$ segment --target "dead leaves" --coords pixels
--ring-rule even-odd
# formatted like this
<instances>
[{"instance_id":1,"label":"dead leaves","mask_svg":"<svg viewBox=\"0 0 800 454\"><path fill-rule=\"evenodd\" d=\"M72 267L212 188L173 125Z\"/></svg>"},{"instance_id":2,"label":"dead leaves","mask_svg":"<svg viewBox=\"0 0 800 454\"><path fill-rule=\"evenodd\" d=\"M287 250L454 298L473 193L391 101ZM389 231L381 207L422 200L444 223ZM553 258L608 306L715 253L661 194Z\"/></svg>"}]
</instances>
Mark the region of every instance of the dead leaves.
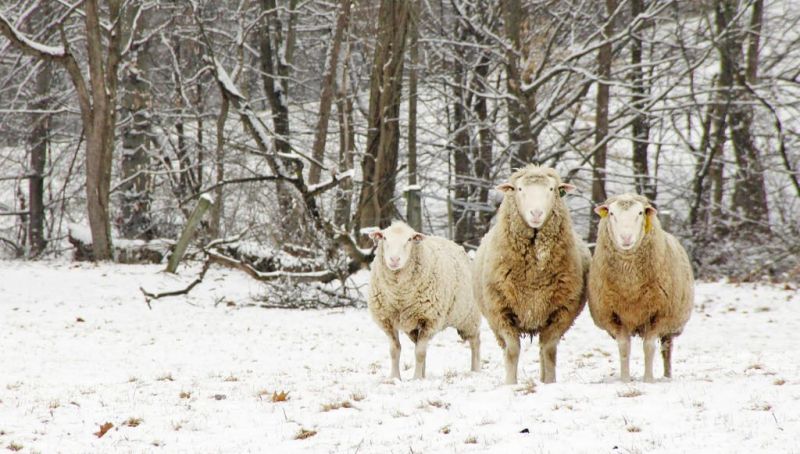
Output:
<instances>
[{"instance_id":1,"label":"dead leaves","mask_svg":"<svg viewBox=\"0 0 800 454\"><path fill-rule=\"evenodd\" d=\"M267 390L262 390L257 393L258 398L263 400L264 396L268 396L271 402L275 403L284 402L288 401L290 399L288 391L273 391L270 397L270 392Z\"/></svg>"},{"instance_id":2,"label":"dead leaves","mask_svg":"<svg viewBox=\"0 0 800 454\"><path fill-rule=\"evenodd\" d=\"M114 425L109 422L105 422L107 423L101 425L98 432L94 433L95 437L102 438L110 429L114 427Z\"/></svg>"},{"instance_id":3,"label":"dead leaves","mask_svg":"<svg viewBox=\"0 0 800 454\"><path fill-rule=\"evenodd\" d=\"M309 430L304 428L301 428L295 436L296 441L297 440L303 440L311 437L317 434L317 431L313 430Z\"/></svg>"}]
</instances>

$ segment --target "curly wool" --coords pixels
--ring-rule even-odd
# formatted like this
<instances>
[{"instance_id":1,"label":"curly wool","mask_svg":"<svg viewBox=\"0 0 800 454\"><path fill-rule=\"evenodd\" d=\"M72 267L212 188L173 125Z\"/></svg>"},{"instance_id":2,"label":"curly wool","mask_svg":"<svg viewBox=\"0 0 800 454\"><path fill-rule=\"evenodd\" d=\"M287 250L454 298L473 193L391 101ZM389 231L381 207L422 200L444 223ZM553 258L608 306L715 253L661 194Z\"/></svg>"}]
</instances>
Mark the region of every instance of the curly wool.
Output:
<instances>
[{"instance_id":1,"label":"curly wool","mask_svg":"<svg viewBox=\"0 0 800 454\"><path fill-rule=\"evenodd\" d=\"M649 221L639 246L631 252L623 252L616 249L611 235L608 217L602 218L598 226L598 238L589 278L589 309L595 324L613 337L621 333L640 336L644 338L655 337L678 336L690 317L693 305L693 275L688 255L675 237L663 230L657 217L648 215ZM648 207L649 201L644 197L636 195L635 199ZM618 197L611 197L605 205L613 203Z\"/></svg>"},{"instance_id":2,"label":"curly wool","mask_svg":"<svg viewBox=\"0 0 800 454\"><path fill-rule=\"evenodd\" d=\"M526 334L533 336L547 330L548 337L557 339L568 330L585 305L585 285L591 259L588 248L574 233L566 205L562 197L556 197L551 214L539 231L529 227L519 214L515 196L506 195L499 210L497 222L484 237L476 255L474 292L481 310L495 333L501 347L505 349L505 342L498 332L507 329L519 335ZM561 180L555 170L530 165L512 174L511 183L530 175L544 173L560 184Z\"/></svg>"},{"instance_id":3,"label":"curly wool","mask_svg":"<svg viewBox=\"0 0 800 454\"><path fill-rule=\"evenodd\" d=\"M406 266L398 271L389 270L385 265L382 246L378 246L372 266L368 305L371 315L385 330L394 328L404 332L415 342L421 331L433 334L447 327L452 327L458 330L460 336L465 339L478 335L480 324L480 313L476 305L469 284L472 275L469 259L461 247L443 238L429 236L414 246Z\"/></svg>"}]
</instances>

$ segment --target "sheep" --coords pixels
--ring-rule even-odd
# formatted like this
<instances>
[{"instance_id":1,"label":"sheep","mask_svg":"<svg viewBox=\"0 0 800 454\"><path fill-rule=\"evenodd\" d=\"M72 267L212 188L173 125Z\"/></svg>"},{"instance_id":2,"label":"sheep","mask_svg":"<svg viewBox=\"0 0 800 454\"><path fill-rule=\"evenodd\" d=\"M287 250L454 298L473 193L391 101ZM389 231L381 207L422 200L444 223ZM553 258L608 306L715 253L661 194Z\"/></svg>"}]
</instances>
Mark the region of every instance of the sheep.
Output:
<instances>
[{"instance_id":1,"label":"sheep","mask_svg":"<svg viewBox=\"0 0 800 454\"><path fill-rule=\"evenodd\" d=\"M691 314L693 305L693 273L687 253L676 238L662 229L655 209L646 197L633 194L623 194L610 198L594 210L601 217L598 228L598 237L589 278L589 306L591 315L596 325L610 334L618 343L622 382L630 381L630 339L632 335L642 336L645 362L644 381L653 382L653 361L656 338L660 338L665 378L672 377L671 358L673 338L681 333Z\"/></svg>"},{"instance_id":2,"label":"sheep","mask_svg":"<svg viewBox=\"0 0 800 454\"><path fill-rule=\"evenodd\" d=\"M591 260L590 252L585 243L574 234L568 210L562 196L576 188L563 181L554 169L531 164L515 172L508 182L496 187L504 194L495 225L484 236L476 254L474 293L481 311L491 327L504 354L506 384L516 384L521 335L539 336L540 352L540 381L547 383L556 382L556 358L558 342L584 308L586 300L586 279Z\"/></svg>"},{"instance_id":3,"label":"sheep","mask_svg":"<svg viewBox=\"0 0 800 454\"><path fill-rule=\"evenodd\" d=\"M370 233L370 237L377 242L376 254L372 265L368 307L373 318L390 339L391 378L400 378L399 361L401 347L397 331L404 331L415 344L416 365L414 379L425 378L427 344L436 333L447 327L454 327L462 339L468 341L471 349L471 371L480 371L480 313L474 301L470 284L472 273L468 256L460 246L444 238L422 235L403 222L395 221L390 227Z\"/></svg>"}]
</instances>

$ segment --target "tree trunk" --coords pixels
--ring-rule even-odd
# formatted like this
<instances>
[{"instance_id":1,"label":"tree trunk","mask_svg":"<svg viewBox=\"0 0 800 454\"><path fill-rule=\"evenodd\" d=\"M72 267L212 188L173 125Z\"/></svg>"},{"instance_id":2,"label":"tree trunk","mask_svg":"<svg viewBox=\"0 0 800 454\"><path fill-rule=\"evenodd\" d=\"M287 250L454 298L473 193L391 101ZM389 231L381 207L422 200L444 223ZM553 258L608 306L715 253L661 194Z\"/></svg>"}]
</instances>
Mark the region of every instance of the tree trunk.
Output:
<instances>
[{"instance_id":1,"label":"tree trunk","mask_svg":"<svg viewBox=\"0 0 800 454\"><path fill-rule=\"evenodd\" d=\"M229 110L229 102L227 98L223 96L218 117L217 116L216 133L215 180L217 186L215 189L215 202L211 207L211 219L209 233L210 237L221 237L223 232L222 229L222 216L224 212L224 187L223 183L225 178L225 146L225 138L224 129Z\"/></svg>"},{"instance_id":2,"label":"tree trunk","mask_svg":"<svg viewBox=\"0 0 800 454\"><path fill-rule=\"evenodd\" d=\"M598 54L598 74L595 139L596 148L593 157L592 201L597 205L605 201L607 197L605 184L606 172L607 139L609 127L609 86L607 82L610 77L612 60L612 44L608 42L600 47ZM617 6L617 0L606 0L606 16L607 22L603 29L602 37L605 41L614 34L614 21L610 19ZM590 210L590 219L589 242L594 242L597 237L597 230L598 218Z\"/></svg>"},{"instance_id":3,"label":"tree trunk","mask_svg":"<svg viewBox=\"0 0 800 454\"><path fill-rule=\"evenodd\" d=\"M338 57L344 33L348 27L351 0L340 0L340 8L338 12L335 30L333 35L325 65L325 71L320 98L319 112L312 152L314 160L321 164L324 162L324 155L329 119L334 92ZM319 184L322 167L313 163L310 167L308 185Z\"/></svg>"},{"instance_id":4,"label":"tree trunk","mask_svg":"<svg viewBox=\"0 0 800 454\"><path fill-rule=\"evenodd\" d=\"M522 49L520 23L524 16L520 0L502 0L501 4L506 38L510 43L511 47L506 50L506 79L508 94L507 100L509 135L509 145L511 149L511 159L509 160L512 171L535 161L538 153L538 142L530 127L531 111L535 106L534 94L523 92L522 70L519 64L519 57L522 53Z\"/></svg>"},{"instance_id":5,"label":"tree trunk","mask_svg":"<svg viewBox=\"0 0 800 454\"><path fill-rule=\"evenodd\" d=\"M763 166L752 134L753 106L744 102L753 100L746 86L757 83L760 39L763 17L763 0L756 0L753 5L749 32L745 72L737 71L738 103L731 109L730 116L731 137L737 166L731 209L743 219L735 221L739 225L738 232L742 234L741 228L748 232L769 233L769 226L767 197ZM743 40L738 43L743 44L744 37L740 35Z\"/></svg>"},{"instance_id":6,"label":"tree trunk","mask_svg":"<svg viewBox=\"0 0 800 454\"><path fill-rule=\"evenodd\" d=\"M348 96L350 61L350 49L348 41L346 54L343 61L342 78L337 103L339 130L339 149L338 164L340 172L344 172L354 168L355 144L355 135L352 99ZM351 210L353 195L352 178L343 181L339 187L335 205L334 221L337 226L345 227L347 231L352 227Z\"/></svg>"},{"instance_id":7,"label":"tree trunk","mask_svg":"<svg viewBox=\"0 0 800 454\"><path fill-rule=\"evenodd\" d=\"M408 26L409 0L380 0L378 35L372 68L368 122L367 147L362 163L363 184L360 195L357 229L370 226L384 227L389 224L395 212L395 207L392 201L394 196L398 158L399 136L399 112L404 56Z\"/></svg>"},{"instance_id":8,"label":"tree trunk","mask_svg":"<svg viewBox=\"0 0 800 454\"><path fill-rule=\"evenodd\" d=\"M149 147L149 121L148 108L151 104L149 85L141 75L148 72L146 52L146 48L135 49L132 57L131 68L123 79L125 93L121 101L123 114L130 117L122 133L122 151L121 168L122 172L121 197L121 221L119 225L120 233L124 238L150 240L155 236L150 213L150 176L146 173L150 166Z\"/></svg>"},{"instance_id":9,"label":"tree trunk","mask_svg":"<svg viewBox=\"0 0 800 454\"><path fill-rule=\"evenodd\" d=\"M28 230L29 256L35 257L42 253L47 244L44 235L45 212L44 201L44 177L50 134L50 115L44 112L50 107L50 90L53 73L51 63L47 61L42 61L35 80L36 94L37 101L31 106L33 110L41 112L34 114L32 121L33 127L29 140L31 148L30 153L30 168L31 176L28 181L29 187L29 209Z\"/></svg>"},{"instance_id":10,"label":"tree trunk","mask_svg":"<svg viewBox=\"0 0 800 454\"><path fill-rule=\"evenodd\" d=\"M650 126L647 114L644 110L649 92L649 87L645 87L644 78L644 71L642 65L642 57L643 43L640 29L634 31L631 42L631 57L632 101L635 116L632 125L632 159L636 192L654 201L656 197L656 186L649 173L648 156ZM631 0L631 15L632 21L645 11L644 0Z\"/></svg>"},{"instance_id":11,"label":"tree trunk","mask_svg":"<svg viewBox=\"0 0 800 454\"><path fill-rule=\"evenodd\" d=\"M479 144L476 154L473 158L475 176L478 186L477 202L485 209L478 212L473 221L472 227L474 232L473 245L479 244L480 240L488 230L493 212L488 206L488 196L492 181L491 171L493 164L493 139L487 105L487 98L481 94L490 92L486 82L489 75L489 58L485 57L475 70L475 105L474 110L479 122L479 128L478 132Z\"/></svg>"},{"instance_id":12,"label":"tree trunk","mask_svg":"<svg viewBox=\"0 0 800 454\"><path fill-rule=\"evenodd\" d=\"M406 188L406 199L407 203L406 218L410 226L418 232L422 231L422 217L421 190L418 186L417 171L417 77L418 51L419 1L414 1L409 17L409 50L410 56L408 110L408 188Z\"/></svg>"}]
</instances>

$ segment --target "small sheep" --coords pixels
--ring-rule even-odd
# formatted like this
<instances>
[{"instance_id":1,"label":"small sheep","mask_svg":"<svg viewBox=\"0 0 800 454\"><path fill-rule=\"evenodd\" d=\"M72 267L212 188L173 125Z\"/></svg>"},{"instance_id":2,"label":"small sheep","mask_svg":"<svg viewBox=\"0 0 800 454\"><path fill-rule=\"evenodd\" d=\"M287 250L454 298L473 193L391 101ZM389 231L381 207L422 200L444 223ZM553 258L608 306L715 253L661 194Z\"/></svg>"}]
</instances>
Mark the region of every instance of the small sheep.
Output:
<instances>
[{"instance_id":1,"label":"small sheep","mask_svg":"<svg viewBox=\"0 0 800 454\"><path fill-rule=\"evenodd\" d=\"M521 335L539 335L540 353L540 380L546 383L555 382L557 345L561 337L571 326L585 305L586 278L591 260L588 248L574 233L567 206L561 196L573 190L575 186L562 182L557 172L551 168L529 165L513 173L509 182L496 187L505 194L497 216L497 222L483 238L476 255L474 292L479 305L505 354L506 384L516 384Z\"/></svg>"},{"instance_id":2,"label":"small sheep","mask_svg":"<svg viewBox=\"0 0 800 454\"><path fill-rule=\"evenodd\" d=\"M687 254L676 238L662 230L656 211L645 196L625 194L610 198L594 210L601 218L598 228L598 238L589 278L589 308L595 324L616 339L619 347L622 381L630 381L629 359L631 334L643 337L645 365L644 381L653 382L653 360L656 338L660 338L665 377L671 377L671 361L672 339L681 333L691 314L693 303L693 273Z\"/></svg>"},{"instance_id":3,"label":"small sheep","mask_svg":"<svg viewBox=\"0 0 800 454\"><path fill-rule=\"evenodd\" d=\"M424 235L415 231L405 223L396 221L389 227L381 231L371 232L370 237L378 243L375 259L372 264L368 307L374 319L389 338L392 364L391 378L400 378L399 361L401 347L397 331L404 331L415 344L416 365L414 379L425 378L425 364L428 341L437 333L447 327L454 327L463 340L468 340L471 350L471 371L480 371L480 343L479 336L481 316L473 298L471 287L472 273L468 256L460 246L443 238Z\"/></svg>"}]
</instances>

